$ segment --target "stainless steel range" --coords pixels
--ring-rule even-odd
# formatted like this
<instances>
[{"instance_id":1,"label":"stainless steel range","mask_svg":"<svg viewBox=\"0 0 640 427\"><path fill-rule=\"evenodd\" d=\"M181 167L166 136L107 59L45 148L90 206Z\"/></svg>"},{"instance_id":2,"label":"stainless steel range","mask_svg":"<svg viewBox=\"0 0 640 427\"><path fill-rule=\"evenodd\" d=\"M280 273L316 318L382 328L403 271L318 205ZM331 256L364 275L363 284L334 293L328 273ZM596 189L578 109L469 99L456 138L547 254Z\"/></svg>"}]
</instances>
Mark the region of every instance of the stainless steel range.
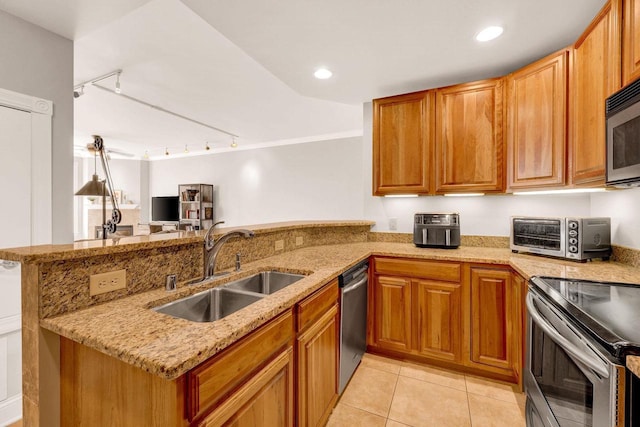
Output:
<instances>
[{"instance_id":1,"label":"stainless steel range","mask_svg":"<svg viewBox=\"0 0 640 427\"><path fill-rule=\"evenodd\" d=\"M526 303L528 314L526 369L524 375L525 390L527 395L527 426L579 427L584 426L607 427L632 426L629 401L631 376L625 369L625 359L627 355L640 353L640 286L617 283L599 282L547 277L533 277L530 282Z\"/></svg>"}]
</instances>

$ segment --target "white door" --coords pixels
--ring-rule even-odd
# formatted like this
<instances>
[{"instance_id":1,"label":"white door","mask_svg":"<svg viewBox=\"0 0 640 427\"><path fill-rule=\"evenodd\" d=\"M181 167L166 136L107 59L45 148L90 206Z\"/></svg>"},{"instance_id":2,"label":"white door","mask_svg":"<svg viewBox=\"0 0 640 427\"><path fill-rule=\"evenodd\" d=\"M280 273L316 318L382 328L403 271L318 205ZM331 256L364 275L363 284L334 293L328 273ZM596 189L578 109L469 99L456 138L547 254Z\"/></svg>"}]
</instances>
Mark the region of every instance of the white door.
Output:
<instances>
[{"instance_id":1,"label":"white door","mask_svg":"<svg viewBox=\"0 0 640 427\"><path fill-rule=\"evenodd\" d=\"M3 209L0 209L0 247L4 248L11 247L27 246L31 244L31 113L5 107L0 107L0 197L3 201Z\"/></svg>"},{"instance_id":2,"label":"white door","mask_svg":"<svg viewBox=\"0 0 640 427\"><path fill-rule=\"evenodd\" d=\"M27 246L31 244L31 147L32 113L7 107L0 107L0 197L3 201L3 207L0 211L0 248L12 247ZM20 288L20 266L16 263L0 260L0 291L3 295L0 299L0 425L20 417L21 393Z\"/></svg>"}]
</instances>

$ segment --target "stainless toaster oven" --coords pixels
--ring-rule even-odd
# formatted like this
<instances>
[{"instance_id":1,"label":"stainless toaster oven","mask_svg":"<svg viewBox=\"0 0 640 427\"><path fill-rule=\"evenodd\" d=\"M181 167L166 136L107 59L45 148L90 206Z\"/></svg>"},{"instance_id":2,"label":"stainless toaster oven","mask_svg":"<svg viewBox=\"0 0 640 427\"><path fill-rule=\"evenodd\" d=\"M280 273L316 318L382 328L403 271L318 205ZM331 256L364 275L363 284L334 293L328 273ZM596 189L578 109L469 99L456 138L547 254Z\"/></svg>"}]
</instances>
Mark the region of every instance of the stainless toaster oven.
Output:
<instances>
[{"instance_id":1,"label":"stainless toaster oven","mask_svg":"<svg viewBox=\"0 0 640 427\"><path fill-rule=\"evenodd\" d=\"M558 257L578 261L584 261L595 258L608 259L611 255L611 231L610 218L604 217L597 218L591 217L587 218L571 217L533 217L517 216L511 218L510 247L513 252L523 252Z\"/></svg>"}]
</instances>

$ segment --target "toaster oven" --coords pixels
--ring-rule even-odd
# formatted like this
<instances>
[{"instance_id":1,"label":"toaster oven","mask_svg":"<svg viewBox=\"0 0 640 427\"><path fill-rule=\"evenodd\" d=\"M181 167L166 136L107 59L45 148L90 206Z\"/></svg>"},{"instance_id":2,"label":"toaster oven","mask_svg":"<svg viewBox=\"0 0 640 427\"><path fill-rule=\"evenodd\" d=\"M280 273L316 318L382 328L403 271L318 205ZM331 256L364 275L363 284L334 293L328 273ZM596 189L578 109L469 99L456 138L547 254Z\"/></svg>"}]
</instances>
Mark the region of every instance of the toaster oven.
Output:
<instances>
[{"instance_id":1,"label":"toaster oven","mask_svg":"<svg viewBox=\"0 0 640 427\"><path fill-rule=\"evenodd\" d=\"M569 217L521 217L511 217L510 247L513 252L523 252L558 257L578 261L584 261L595 258L608 259L611 255L611 231L610 218L604 217L597 218L591 217L587 218Z\"/></svg>"}]
</instances>

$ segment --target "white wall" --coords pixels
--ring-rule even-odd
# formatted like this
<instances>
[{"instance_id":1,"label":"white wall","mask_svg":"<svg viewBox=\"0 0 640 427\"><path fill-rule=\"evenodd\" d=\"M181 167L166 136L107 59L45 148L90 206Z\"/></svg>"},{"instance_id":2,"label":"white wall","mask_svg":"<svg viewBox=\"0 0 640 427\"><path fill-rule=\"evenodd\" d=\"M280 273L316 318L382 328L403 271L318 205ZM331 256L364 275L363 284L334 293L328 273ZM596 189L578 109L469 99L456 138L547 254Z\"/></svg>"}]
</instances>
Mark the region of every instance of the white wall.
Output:
<instances>
[{"instance_id":1,"label":"white wall","mask_svg":"<svg viewBox=\"0 0 640 427\"><path fill-rule=\"evenodd\" d=\"M591 214L594 216L609 216L612 220L612 240L614 244L633 248L640 249L640 222L638 218L640 217L640 188L628 189L603 193L596 193L591 195Z\"/></svg>"},{"instance_id":2,"label":"white wall","mask_svg":"<svg viewBox=\"0 0 640 427\"><path fill-rule=\"evenodd\" d=\"M44 185L52 185L53 243L65 243L73 241L73 153L73 42L4 12L0 11L0 72L0 87L20 93L53 101L52 178Z\"/></svg>"},{"instance_id":3,"label":"white wall","mask_svg":"<svg viewBox=\"0 0 640 427\"><path fill-rule=\"evenodd\" d=\"M365 216L363 210L362 178L363 174L362 141L359 137L249 150L242 150L212 155L151 161L149 169L150 196L162 196L177 195L177 184L198 183L213 184L216 195L215 218L225 220L225 226L229 226L295 220L361 219Z\"/></svg>"}]
</instances>

